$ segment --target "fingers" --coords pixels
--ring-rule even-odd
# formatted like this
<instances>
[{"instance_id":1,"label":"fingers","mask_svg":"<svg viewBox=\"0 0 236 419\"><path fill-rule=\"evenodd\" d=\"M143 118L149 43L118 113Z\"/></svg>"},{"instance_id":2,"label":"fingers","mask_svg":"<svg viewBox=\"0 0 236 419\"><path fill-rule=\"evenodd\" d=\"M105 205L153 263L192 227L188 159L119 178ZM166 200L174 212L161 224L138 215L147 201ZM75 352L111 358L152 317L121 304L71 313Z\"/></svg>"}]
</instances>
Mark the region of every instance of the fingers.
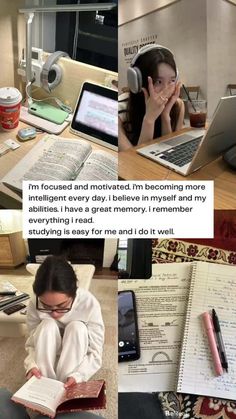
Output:
<instances>
[{"instance_id":1,"label":"fingers","mask_svg":"<svg viewBox=\"0 0 236 419\"><path fill-rule=\"evenodd\" d=\"M144 96L145 102L148 100L149 96L148 92L146 88L142 88L142 90L144 94Z\"/></svg>"},{"instance_id":2,"label":"fingers","mask_svg":"<svg viewBox=\"0 0 236 419\"><path fill-rule=\"evenodd\" d=\"M42 375L39 369L35 368L32 368L28 373L26 377L28 381L32 376L38 377L36 378L41 378Z\"/></svg>"},{"instance_id":3,"label":"fingers","mask_svg":"<svg viewBox=\"0 0 236 419\"><path fill-rule=\"evenodd\" d=\"M155 91L152 78L149 76L148 77L148 85L149 95L153 97L155 95Z\"/></svg>"},{"instance_id":4,"label":"fingers","mask_svg":"<svg viewBox=\"0 0 236 419\"><path fill-rule=\"evenodd\" d=\"M65 388L68 388L74 385L75 383L76 385L76 382L74 378L73 377L69 377L64 385Z\"/></svg>"}]
</instances>

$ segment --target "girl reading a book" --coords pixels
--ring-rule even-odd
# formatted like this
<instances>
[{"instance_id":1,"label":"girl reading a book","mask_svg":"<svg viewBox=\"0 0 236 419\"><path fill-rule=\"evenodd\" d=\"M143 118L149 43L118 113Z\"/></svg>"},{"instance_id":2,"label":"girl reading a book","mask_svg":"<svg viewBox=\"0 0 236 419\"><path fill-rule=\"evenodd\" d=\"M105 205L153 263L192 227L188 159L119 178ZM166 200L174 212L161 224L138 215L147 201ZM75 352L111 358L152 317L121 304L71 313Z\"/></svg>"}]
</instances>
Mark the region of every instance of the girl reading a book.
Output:
<instances>
[{"instance_id":1,"label":"girl reading a book","mask_svg":"<svg viewBox=\"0 0 236 419\"><path fill-rule=\"evenodd\" d=\"M26 342L26 350L29 354L25 360L25 365L27 380L33 375L39 378L43 376L64 382L66 388L76 383L87 381L101 367L104 336L104 326L102 318L100 305L94 296L88 291L78 287L76 275L71 265L64 259L55 256L51 256L46 258L38 270L33 284L34 298L30 300L27 316L27 324L29 332L29 336Z\"/></svg>"},{"instance_id":2,"label":"girl reading a book","mask_svg":"<svg viewBox=\"0 0 236 419\"><path fill-rule=\"evenodd\" d=\"M159 45L153 44L142 47L133 59L127 73L128 85L128 92L122 94L119 98L119 150L122 151L136 145L140 145L150 140L172 132L182 128L184 117L184 103L179 97L181 84L178 80L178 72L172 52L168 49Z\"/></svg>"}]
</instances>

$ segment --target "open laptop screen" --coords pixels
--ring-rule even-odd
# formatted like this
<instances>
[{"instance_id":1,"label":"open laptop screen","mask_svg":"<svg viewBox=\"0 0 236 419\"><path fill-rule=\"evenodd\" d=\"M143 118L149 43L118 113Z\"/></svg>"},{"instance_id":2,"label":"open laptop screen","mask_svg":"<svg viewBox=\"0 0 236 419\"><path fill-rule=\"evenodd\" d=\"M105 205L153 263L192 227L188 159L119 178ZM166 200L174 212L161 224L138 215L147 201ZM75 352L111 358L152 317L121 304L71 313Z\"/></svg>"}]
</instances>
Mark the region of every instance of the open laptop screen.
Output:
<instances>
[{"instance_id":1,"label":"open laptop screen","mask_svg":"<svg viewBox=\"0 0 236 419\"><path fill-rule=\"evenodd\" d=\"M71 126L71 130L72 132L88 139L99 143L105 146L113 149L117 149L118 143L118 104L117 99L118 95L116 91L103 86L97 85L89 82L85 82L82 87L73 118Z\"/></svg>"}]
</instances>

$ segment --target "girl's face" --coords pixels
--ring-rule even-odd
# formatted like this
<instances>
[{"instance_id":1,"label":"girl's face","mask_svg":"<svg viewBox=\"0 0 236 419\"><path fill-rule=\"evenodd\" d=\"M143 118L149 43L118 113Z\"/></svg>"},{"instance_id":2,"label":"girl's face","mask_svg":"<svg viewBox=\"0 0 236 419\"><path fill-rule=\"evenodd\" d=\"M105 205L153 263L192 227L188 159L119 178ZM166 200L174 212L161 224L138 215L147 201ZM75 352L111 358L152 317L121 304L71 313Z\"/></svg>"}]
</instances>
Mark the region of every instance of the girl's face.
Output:
<instances>
[{"instance_id":1,"label":"girl's face","mask_svg":"<svg viewBox=\"0 0 236 419\"><path fill-rule=\"evenodd\" d=\"M165 88L170 85L175 85L176 81L176 74L173 68L168 64L164 63L160 63L158 66L158 73L157 71L158 76L156 80L153 80L154 86L154 88L157 93L161 91Z\"/></svg>"},{"instance_id":2,"label":"girl's face","mask_svg":"<svg viewBox=\"0 0 236 419\"><path fill-rule=\"evenodd\" d=\"M37 300L37 308L39 311L46 312L54 319L58 319L71 309L73 302L73 297L69 296L68 295L63 293L57 292L48 291L41 295Z\"/></svg>"}]
</instances>

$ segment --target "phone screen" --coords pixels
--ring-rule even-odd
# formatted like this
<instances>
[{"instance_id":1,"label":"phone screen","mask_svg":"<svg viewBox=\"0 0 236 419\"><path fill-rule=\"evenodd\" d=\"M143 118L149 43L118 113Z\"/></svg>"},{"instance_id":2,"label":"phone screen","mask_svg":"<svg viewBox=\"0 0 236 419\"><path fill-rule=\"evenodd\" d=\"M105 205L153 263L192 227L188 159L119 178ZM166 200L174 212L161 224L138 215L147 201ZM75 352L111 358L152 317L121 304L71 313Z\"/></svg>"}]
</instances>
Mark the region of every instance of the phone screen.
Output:
<instances>
[{"instance_id":1,"label":"phone screen","mask_svg":"<svg viewBox=\"0 0 236 419\"><path fill-rule=\"evenodd\" d=\"M124 361L135 360L140 357L140 352L138 332L137 316L135 300L135 295L133 291L120 291L118 294L118 358L119 362Z\"/></svg>"}]
</instances>

